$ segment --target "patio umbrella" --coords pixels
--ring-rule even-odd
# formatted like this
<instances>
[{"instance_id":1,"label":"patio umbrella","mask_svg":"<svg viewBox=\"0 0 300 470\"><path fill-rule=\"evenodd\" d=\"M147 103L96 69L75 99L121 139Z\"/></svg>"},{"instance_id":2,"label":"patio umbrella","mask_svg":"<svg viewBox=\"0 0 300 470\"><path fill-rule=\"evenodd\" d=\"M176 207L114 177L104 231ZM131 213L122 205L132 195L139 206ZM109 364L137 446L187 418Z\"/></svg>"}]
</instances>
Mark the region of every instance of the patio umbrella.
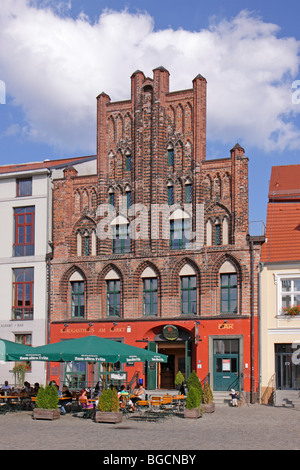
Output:
<instances>
[{"instance_id":1,"label":"patio umbrella","mask_svg":"<svg viewBox=\"0 0 300 470\"><path fill-rule=\"evenodd\" d=\"M18 343L3 339L0 339L0 361L11 361L28 360L26 359L21 359L19 358L25 354L31 354L31 353L33 349L31 346L28 346Z\"/></svg>"},{"instance_id":2,"label":"patio umbrella","mask_svg":"<svg viewBox=\"0 0 300 470\"><path fill-rule=\"evenodd\" d=\"M143 349L101 337L91 335L89 336L76 339L72 339L33 348L22 356L20 360L29 361L46 361L59 362L76 361L99 362L107 362L114 363L118 362L125 363L150 361L151 362L167 362L167 356L162 354Z\"/></svg>"}]
</instances>

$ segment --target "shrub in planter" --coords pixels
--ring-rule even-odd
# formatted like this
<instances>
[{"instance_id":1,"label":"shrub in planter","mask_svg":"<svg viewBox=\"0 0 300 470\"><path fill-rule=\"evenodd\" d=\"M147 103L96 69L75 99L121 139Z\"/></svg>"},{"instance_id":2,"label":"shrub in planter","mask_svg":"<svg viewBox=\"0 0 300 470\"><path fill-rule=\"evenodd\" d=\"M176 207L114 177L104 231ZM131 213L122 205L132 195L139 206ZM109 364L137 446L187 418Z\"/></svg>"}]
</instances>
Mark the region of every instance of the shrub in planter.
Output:
<instances>
[{"instance_id":1,"label":"shrub in planter","mask_svg":"<svg viewBox=\"0 0 300 470\"><path fill-rule=\"evenodd\" d=\"M201 382L198 377L195 371L192 371L187 381L188 391L192 387L196 388L199 392L200 396L200 402L202 401L203 391Z\"/></svg>"},{"instance_id":2,"label":"shrub in planter","mask_svg":"<svg viewBox=\"0 0 300 470\"><path fill-rule=\"evenodd\" d=\"M178 390L180 389L184 381L185 380L183 375L181 371L178 371L178 372L175 378L175 385Z\"/></svg>"},{"instance_id":3,"label":"shrub in planter","mask_svg":"<svg viewBox=\"0 0 300 470\"><path fill-rule=\"evenodd\" d=\"M103 390L101 394L99 399L98 408L95 414L95 422L105 422L116 423L122 421L123 414L119 410L119 400L117 391L114 387L114 389Z\"/></svg>"},{"instance_id":4,"label":"shrub in planter","mask_svg":"<svg viewBox=\"0 0 300 470\"><path fill-rule=\"evenodd\" d=\"M215 410L215 404L213 401L213 396L210 385L207 382L204 386L203 391L203 395L202 399L203 403L202 405L204 412L214 412Z\"/></svg>"},{"instance_id":5,"label":"shrub in planter","mask_svg":"<svg viewBox=\"0 0 300 470\"><path fill-rule=\"evenodd\" d=\"M33 419L58 419L60 416L60 412L58 406L59 400L58 393L56 387L49 385L44 388L42 384L38 392L36 399L36 407L33 411Z\"/></svg>"},{"instance_id":6,"label":"shrub in planter","mask_svg":"<svg viewBox=\"0 0 300 470\"><path fill-rule=\"evenodd\" d=\"M201 417L202 413L201 404L201 395L199 389L195 387L191 386L190 387L187 395L184 414L184 417L189 418L197 418Z\"/></svg>"}]
</instances>

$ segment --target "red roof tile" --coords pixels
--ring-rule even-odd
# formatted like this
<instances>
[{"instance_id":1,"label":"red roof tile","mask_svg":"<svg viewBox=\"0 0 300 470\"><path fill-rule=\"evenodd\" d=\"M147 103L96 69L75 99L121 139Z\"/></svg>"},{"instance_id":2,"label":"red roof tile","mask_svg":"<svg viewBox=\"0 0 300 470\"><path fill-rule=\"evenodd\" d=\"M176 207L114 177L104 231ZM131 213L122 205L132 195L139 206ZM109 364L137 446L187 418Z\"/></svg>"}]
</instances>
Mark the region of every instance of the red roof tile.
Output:
<instances>
[{"instance_id":1,"label":"red roof tile","mask_svg":"<svg viewBox=\"0 0 300 470\"><path fill-rule=\"evenodd\" d=\"M261 256L262 262L298 261L300 260L300 202L288 202L284 203L276 202L275 203L269 202L267 212L266 237L266 242L263 244Z\"/></svg>"},{"instance_id":2,"label":"red roof tile","mask_svg":"<svg viewBox=\"0 0 300 470\"><path fill-rule=\"evenodd\" d=\"M272 167L270 183L269 188L269 199L272 200L293 200L296 198L300 198L300 164L296 165L276 166Z\"/></svg>"},{"instance_id":3,"label":"red roof tile","mask_svg":"<svg viewBox=\"0 0 300 470\"><path fill-rule=\"evenodd\" d=\"M85 156L83 157L74 157L56 160L46 160L42 162L37 162L17 164L6 165L0 166L0 174L16 172L30 171L40 169L45 169L53 167L57 167L61 165L74 164L83 160L87 160L91 158L95 158L95 156Z\"/></svg>"}]
</instances>

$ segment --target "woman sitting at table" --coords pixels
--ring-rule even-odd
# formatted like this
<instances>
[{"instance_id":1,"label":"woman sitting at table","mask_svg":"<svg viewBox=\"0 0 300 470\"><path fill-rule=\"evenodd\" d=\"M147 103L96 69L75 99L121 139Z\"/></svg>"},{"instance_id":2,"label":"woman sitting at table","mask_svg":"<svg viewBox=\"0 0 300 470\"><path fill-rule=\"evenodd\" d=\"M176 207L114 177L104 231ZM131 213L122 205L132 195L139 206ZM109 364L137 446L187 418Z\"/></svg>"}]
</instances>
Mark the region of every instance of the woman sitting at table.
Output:
<instances>
[{"instance_id":1,"label":"woman sitting at table","mask_svg":"<svg viewBox=\"0 0 300 470\"><path fill-rule=\"evenodd\" d=\"M129 411L131 412L135 411L135 408L133 403L129 398L128 400L129 393L130 392L126 391L124 384L123 386L122 384L120 392L118 392L118 396L120 401L120 408L122 409L126 408L126 403L129 407Z\"/></svg>"},{"instance_id":2,"label":"woman sitting at table","mask_svg":"<svg viewBox=\"0 0 300 470\"><path fill-rule=\"evenodd\" d=\"M93 403L89 402L89 401L86 394L87 394L87 390L86 389L82 389L81 392L81 394L79 398L79 402L80 402L83 408L85 408L89 409L93 408Z\"/></svg>"},{"instance_id":3,"label":"woman sitting at table","mask_svg":"<svg viewBox=\"0 0 300 470\"><path fill-rule=\"evenodd\" d=\"M137 402L140 400L145 400L145 390L142 384L141 383L137 386L139 387L135 389L131 398L133 402L134 406L139 403Z\"/></svg>"}]
</instances>

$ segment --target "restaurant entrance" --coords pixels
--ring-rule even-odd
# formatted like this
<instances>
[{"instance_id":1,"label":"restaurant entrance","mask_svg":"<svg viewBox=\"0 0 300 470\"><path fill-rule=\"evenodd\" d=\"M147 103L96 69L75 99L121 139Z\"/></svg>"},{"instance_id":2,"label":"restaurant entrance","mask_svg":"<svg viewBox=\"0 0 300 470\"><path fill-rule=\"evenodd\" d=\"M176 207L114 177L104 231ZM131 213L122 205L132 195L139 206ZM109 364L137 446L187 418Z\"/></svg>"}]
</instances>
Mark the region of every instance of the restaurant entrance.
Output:
<instances>
[{"instance_id":1,"label":"restaurant entrance","mask_svg":"<svg viewBox=\"0 0 300 470\"><path fill-rule=\"evenodd\" d=\"M153 340L148 342L148 349L168 356L168 360L167 363L161 363L157 364L153 363L148 363L146 366L146 385L147 389L175 389L175 378L179 369L187 379L191 372L191 336L188 332L173 325L164 325L159 332L155 336Z\"/></svg>"},{"instance_id":2,"label":"restaurant entrance","mask_svg":"<svg viewBox=\"0 0 300 470\"><path fill-rule=\"evenodd\" d=\"M181 370L181 371L185 377L186 372L185 349L185 343L178 344L178 343L171 344L165 343L159 343L159 352L168 356L168 360L167 363L160 363L160 371L158 379L159 383L159 388L166 389L175 389L175 378L178 371Z\"/></svg>"}]
</instances>

